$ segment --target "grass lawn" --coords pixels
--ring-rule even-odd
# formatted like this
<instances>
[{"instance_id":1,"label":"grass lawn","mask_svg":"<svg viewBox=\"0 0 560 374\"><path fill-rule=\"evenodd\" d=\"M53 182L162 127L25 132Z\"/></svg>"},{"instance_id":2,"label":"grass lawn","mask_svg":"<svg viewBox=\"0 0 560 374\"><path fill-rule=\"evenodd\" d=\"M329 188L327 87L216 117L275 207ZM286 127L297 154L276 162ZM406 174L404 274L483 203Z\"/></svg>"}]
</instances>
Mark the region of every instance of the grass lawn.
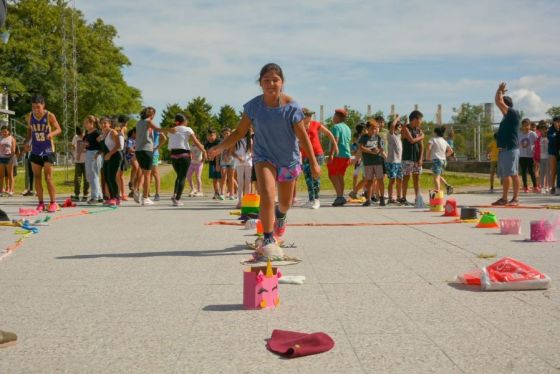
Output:
<instances>
[{"instance_id":1,"label":"grass lawn","mask_svg":"<svg viewBox=\"0 0 560 374\"><path fill-rule=\"evenodd\" d=\"M488 185L488 177L475 176L467 173L446 172L444 176L453 187L478 187ZM62 195L68 195L73 194L73 186L74 168L70 167L67 173L64 166L55 168L54 177L57 188L57 194ZM175 174L170 164L164 164L160 166L160 174L162 175L161 188L162 192L170 193L173 189L175 178ZM212 184L208 177L208 166L204 165L202 177L204 191L207 195L212 192ZM16 193L21 193L24 189L24 169L19 165L15 188ZM431 173L425 172L421 177L421 188L425 190L433 188L433 182ZM327 174L327 168L323 165L321 177L323 191L328 191L333 190ZM352 170L354 169L349 168L345 177L345 184L347 188L352 185ZM304 192L307 190L303 176L298 179L298 192ZM185 188L187 194L190 190L187 181ZM129 175L127 171L125 181L128 181Z\"/></svg>"}]
</instances>

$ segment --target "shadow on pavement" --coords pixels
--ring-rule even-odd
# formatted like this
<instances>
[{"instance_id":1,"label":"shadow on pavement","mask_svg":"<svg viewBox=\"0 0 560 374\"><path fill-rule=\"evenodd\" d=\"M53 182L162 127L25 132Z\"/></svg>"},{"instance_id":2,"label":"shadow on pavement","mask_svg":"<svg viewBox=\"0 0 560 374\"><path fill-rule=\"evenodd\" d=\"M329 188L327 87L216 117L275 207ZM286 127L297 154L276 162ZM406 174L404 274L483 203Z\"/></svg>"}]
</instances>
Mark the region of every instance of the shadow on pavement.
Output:
<instances>
[{"instance_id":1,"label":"shadow on pavement","mask_svg":"<svg viewBox=\"0 0 560 374\"><path fill-rule=\"evenodd\" d=\"M239 251L247 250L247 246L243 244L221 250L212 250L190 251L174 251L158 252L120 253L92 254L56 257L55 259L69 260L76 259L85 259L108 258L138 258L155 257L178 256L197 257L216 256L239 255L244 255L247 253L239 253Z\"/></svg>"},{"instance_id":2,"label":"shadow on pavement","mask_svg":"<svg viewBox=\"0 0 560 374\"><path fill-rule=\"evenodd\" d=\"M462 291L477 292L483 292L480 287L479 285L467 285L460 283L456 283L450 282L452 283L448 283L448 287L449 286L456 289Z\"/></svg>"},{"instance_id":3,"label":"shadow on pavement","mask_svg":"<svg viewBox=\"0 0 560 374\"><path fill-rule=\"evenodd\" d=\"M225 304L221 305L208 305L203 308L204 311L220 312L224 312L235 311L245 310L244 305L242 304Z\"/></svg>"}]
</instances>

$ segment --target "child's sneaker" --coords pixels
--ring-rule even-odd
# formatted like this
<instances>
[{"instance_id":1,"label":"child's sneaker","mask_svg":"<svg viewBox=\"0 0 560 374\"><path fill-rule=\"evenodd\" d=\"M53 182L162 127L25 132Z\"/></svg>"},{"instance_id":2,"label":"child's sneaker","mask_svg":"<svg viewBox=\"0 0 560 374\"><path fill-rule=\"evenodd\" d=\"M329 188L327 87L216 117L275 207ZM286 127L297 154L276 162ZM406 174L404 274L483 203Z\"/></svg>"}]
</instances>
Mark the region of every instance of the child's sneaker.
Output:
<instances>
[{"instance_id":1,"label":"child's sneaker","mask_svg":"<svg viewBox=\"0 0 560 374\"><path fill-rule=\"evenodd\" d=\"M139 191L135 190L134 192L133 190L133 197L135 202L137 203L141 203L140 196L140 195Z\"/></svg>"},{"instance_id":2,"label":"child's sneaker","mask_svg":"<svg viewBox=\"0 0 560 374\"><path fill-rule=\"evenodd\" d=\"M276 218L274 224L274 235L279 238L283 236L285 234L286 228L286 217L282 218L283 219Z\"/></svg>"},{"instance_id":3,"label":"child's sneaker","mask_svg":"<svg viewBox=\"0 0 560 374\"><path fill-rule=\"evenodd\" d=\"M188 194L187 196L190 197L194 197L195 195L195 191L193 190L191 190Z\"/></svg>"},{"instance_id":4,"label":"child's sneaker","mask_svg":"<svg viewBox=\"0 0 560 374\"><path fill-rule=\"evenodd\" d=\"M217 196L217 199L221 201L224 201L225 199L224 195L221 195L221 194Z\"/></svg>"},{"instance_id":5,"label":"child's sneaker","mask_svg":"<svg viewBox=\"0 0 560 374\"><path fill-rule=\"evenodd\" d=\"M353 191L352 191L350 192L349 192L348 196L351 198L355 200L356 198L357 200L357 193Z\"/></svg>"},{"instance_id":6,"label":"child's sneaker","mask_svg":"<svg viewBox=\"0 0 560 374\"><path fill-rule=\"evenodd\" d=\"M272 260L279 259L283 259L284 255L283 251L276 241L272 241L266 244L262 241L257 244L257 248L255 252L254 257L262 259L268 259Z\"/></svg>"},{"instance_id":7,"label":"child's sneaker","mask_svg":"<svg viewBox=\"0 0 560 374\"><path fill-rule=\"evenodd\" d=\"M523 190L524 193L528 193L529 191L528 187L524 187Z\"/></svg>"},{"instance_id":8,"label":"child's sneaker","mask_svg":"<svg viewBox=\"0 0 560 374\"><path fill-rule=\"evenodd\" d=\"M38 212L42 212L46 210L44 202L39 202L36 208L36 209Z\"/></svg>"},{"instance_id":9,"label":"child's sneaker","mask_svg":"<svg viewBox=\"0 0 560 374\"><path fill-rule=\"evenodd\" d=\"M107 205L110 206L116 206L117 204L117 200L115 199L110 199L109 201L108 199Z\"/></svg>"},{"instance_id":10,"label":"child's sneaker","mask_svg":"<svg viewBox=\"0 0 560 374\"><path fill-rule=\"evenodd\" d=\"M371 199L370 201L369 199L365 201L362 205L362 206L367 207L371 206Z\"/></svg>"},{"instance_id":11,"label":"child's sneaker","mask_svg":"<svg viewBox=\"0 0 560 374\"><path fill-rule=\"evenodd\" d=\"M73 201L78 201L80 200L78 195L73 195L69 198Z\"/></svg>"},{"instance_id":12,"label":"child's sneaker","mask_svg":"<svg viewBox=\"0 0 560 374\"><path fill-rule=\"evenodd\" d=\"M203 192L199 191L198 191L192 196L197 197L202 197L204 196Z\"/></svg>"},{"instance_id":13,"label":"child's sneaker","mask_svg":"<svg viewBox=\"0 0 560 374\"><path fill-rule=\"evenodd\" d=\"M160 195L159 194L155 194L154 199L154 201L160 201Z\"/></svg>"},{"instance_id":14,"label":"child's sneaker","mask_svg":"<svg viewBox=\"0 0 560 374\"><path fill-rule=\"evenodd\" d=\"M397 204L398 202L397 200L390 198L392 199L388 199L387 203L390 204Z\"/></svg>"},{"instance_id":15,"label":"child's sneaker","mask_svg":"<svg viewBox=\"0 0 560 374\"><path fill-rule=\"evenodd\" d=\"M53 213L60 210L60 209L59 205L55 202L51 202L49 205L48 210L48 212Z\"/></svg>"},{"instance_id":16,"label":"child's sneaker","mask_svg":"<svg viewBox=\"0 0 560 374\"><path fill-rule=\"evenodd\" d=\"M312 206L310 207L313 209L319 209L321 205L321 204L319 199L315 199L313 202Z\"/></svg>"},{"instance_id":17,"label":"child's sneaker","mask_svg":"<svg viewBox=\"0 0 560 374\"><path fill-rule=\"evenodd\" d=\"M154 205L154 202L149 198L142 198L141 205L145 206L149 206Z\"/></svg>"},{"instance_id":18,"label":"child's sneaker","mask_svg":"<svg viewBox=\"0 0 560 374\"><path fill-rule=\"evenodd\" d=\"M381 197L380 199L379 206L386 206L385 199L385 197Z\"/></svg>"},{"instance_id":19,"label":"child's sneaker","mask_svg":"<svg viewBox=\"0 0 560 374\"><path fill-rule=\"evenodd\" d=\"M453 186L449 185L447 185L446 188L447 195L449 195L453 194L454 190Z\"/></svg>"}]
</instances>

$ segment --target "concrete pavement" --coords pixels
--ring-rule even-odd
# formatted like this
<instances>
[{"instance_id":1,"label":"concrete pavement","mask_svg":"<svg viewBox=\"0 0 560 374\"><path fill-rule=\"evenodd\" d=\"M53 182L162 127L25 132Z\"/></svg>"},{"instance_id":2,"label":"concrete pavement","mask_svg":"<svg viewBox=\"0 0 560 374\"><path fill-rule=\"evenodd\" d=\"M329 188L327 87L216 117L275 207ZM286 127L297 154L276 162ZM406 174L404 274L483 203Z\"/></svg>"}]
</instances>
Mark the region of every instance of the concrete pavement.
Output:
<instances>
[{"instance_id":1,"label":"concrete pavement","mask_svg":"<svg viewBox=\"0 0 560 374\"><path fill-rule=\"evenodd\" d=\"M0 328L18 333L19 341L15 347L0 350L0 373L126 373L249 373L256 372L309 373L434 372L446 373L479 372L559 373L560 367L560 246L556 243L528 243L530 220L547 216L552 210L494 209L498 216L523 218L522 236L501 236L495 230L475 229L473 224L354 227L289 227L285 239L298 247L285 251L304 260L301 264L282 268L285 275L306 275L304 286L280 285L281 306L273 310L251 311L242 310L242 260L250 255L243 242L254 240L252 233L233 226L206 226L209 221L235 219L227 213L235 203L186 198L184 207L173 207L167 199L152 207L140 207L130 201L115 211L58 220L25 241L22 247L0 262ZM476 258L481 252L517 258L548 274L554 280L551 290L486 293L448 283L456 275L497 260ZM319 211L295 208L289 212L289 222L380 222L445 221L440 215L410 208L386 208L354 206L331 208L326 197ZM335 341L335 348L328 353L291 360L282 359L265 350L265 342L274 329L328 333ZM488 204L497 198L496 194L455 195L460 204ZM18 208L34 200L14 198L0 200L0 207L14 219ZM560 203L559 198L536 195L521 198L527 204ZM11 228L0 228L0 249L17 240ZM56 212L55 217L80 211L79 207Z\"/></svg>"}]
</instances>

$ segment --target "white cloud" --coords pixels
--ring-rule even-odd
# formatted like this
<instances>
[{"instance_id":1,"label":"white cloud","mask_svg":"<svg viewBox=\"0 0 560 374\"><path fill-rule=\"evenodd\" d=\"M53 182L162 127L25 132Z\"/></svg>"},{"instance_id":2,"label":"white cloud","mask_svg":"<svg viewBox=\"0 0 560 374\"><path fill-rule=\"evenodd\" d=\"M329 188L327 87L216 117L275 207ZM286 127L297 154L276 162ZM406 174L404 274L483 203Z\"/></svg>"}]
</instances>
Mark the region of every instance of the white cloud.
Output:
<instances>
[{"instance_id":1,"label":"white cloud","mask_svg":"<svg viewBox=\"0 0 560 374\"><path fill-rule=\"evenodd\" d=\"M511 92L510 95L514 103L514 107L524 112L524 115L532 120L538 120L546 118L547 116L545 113L552 105L543 101L539 95L535 92L527 89L519 89Z\"/></svg>"}]
</instances>

